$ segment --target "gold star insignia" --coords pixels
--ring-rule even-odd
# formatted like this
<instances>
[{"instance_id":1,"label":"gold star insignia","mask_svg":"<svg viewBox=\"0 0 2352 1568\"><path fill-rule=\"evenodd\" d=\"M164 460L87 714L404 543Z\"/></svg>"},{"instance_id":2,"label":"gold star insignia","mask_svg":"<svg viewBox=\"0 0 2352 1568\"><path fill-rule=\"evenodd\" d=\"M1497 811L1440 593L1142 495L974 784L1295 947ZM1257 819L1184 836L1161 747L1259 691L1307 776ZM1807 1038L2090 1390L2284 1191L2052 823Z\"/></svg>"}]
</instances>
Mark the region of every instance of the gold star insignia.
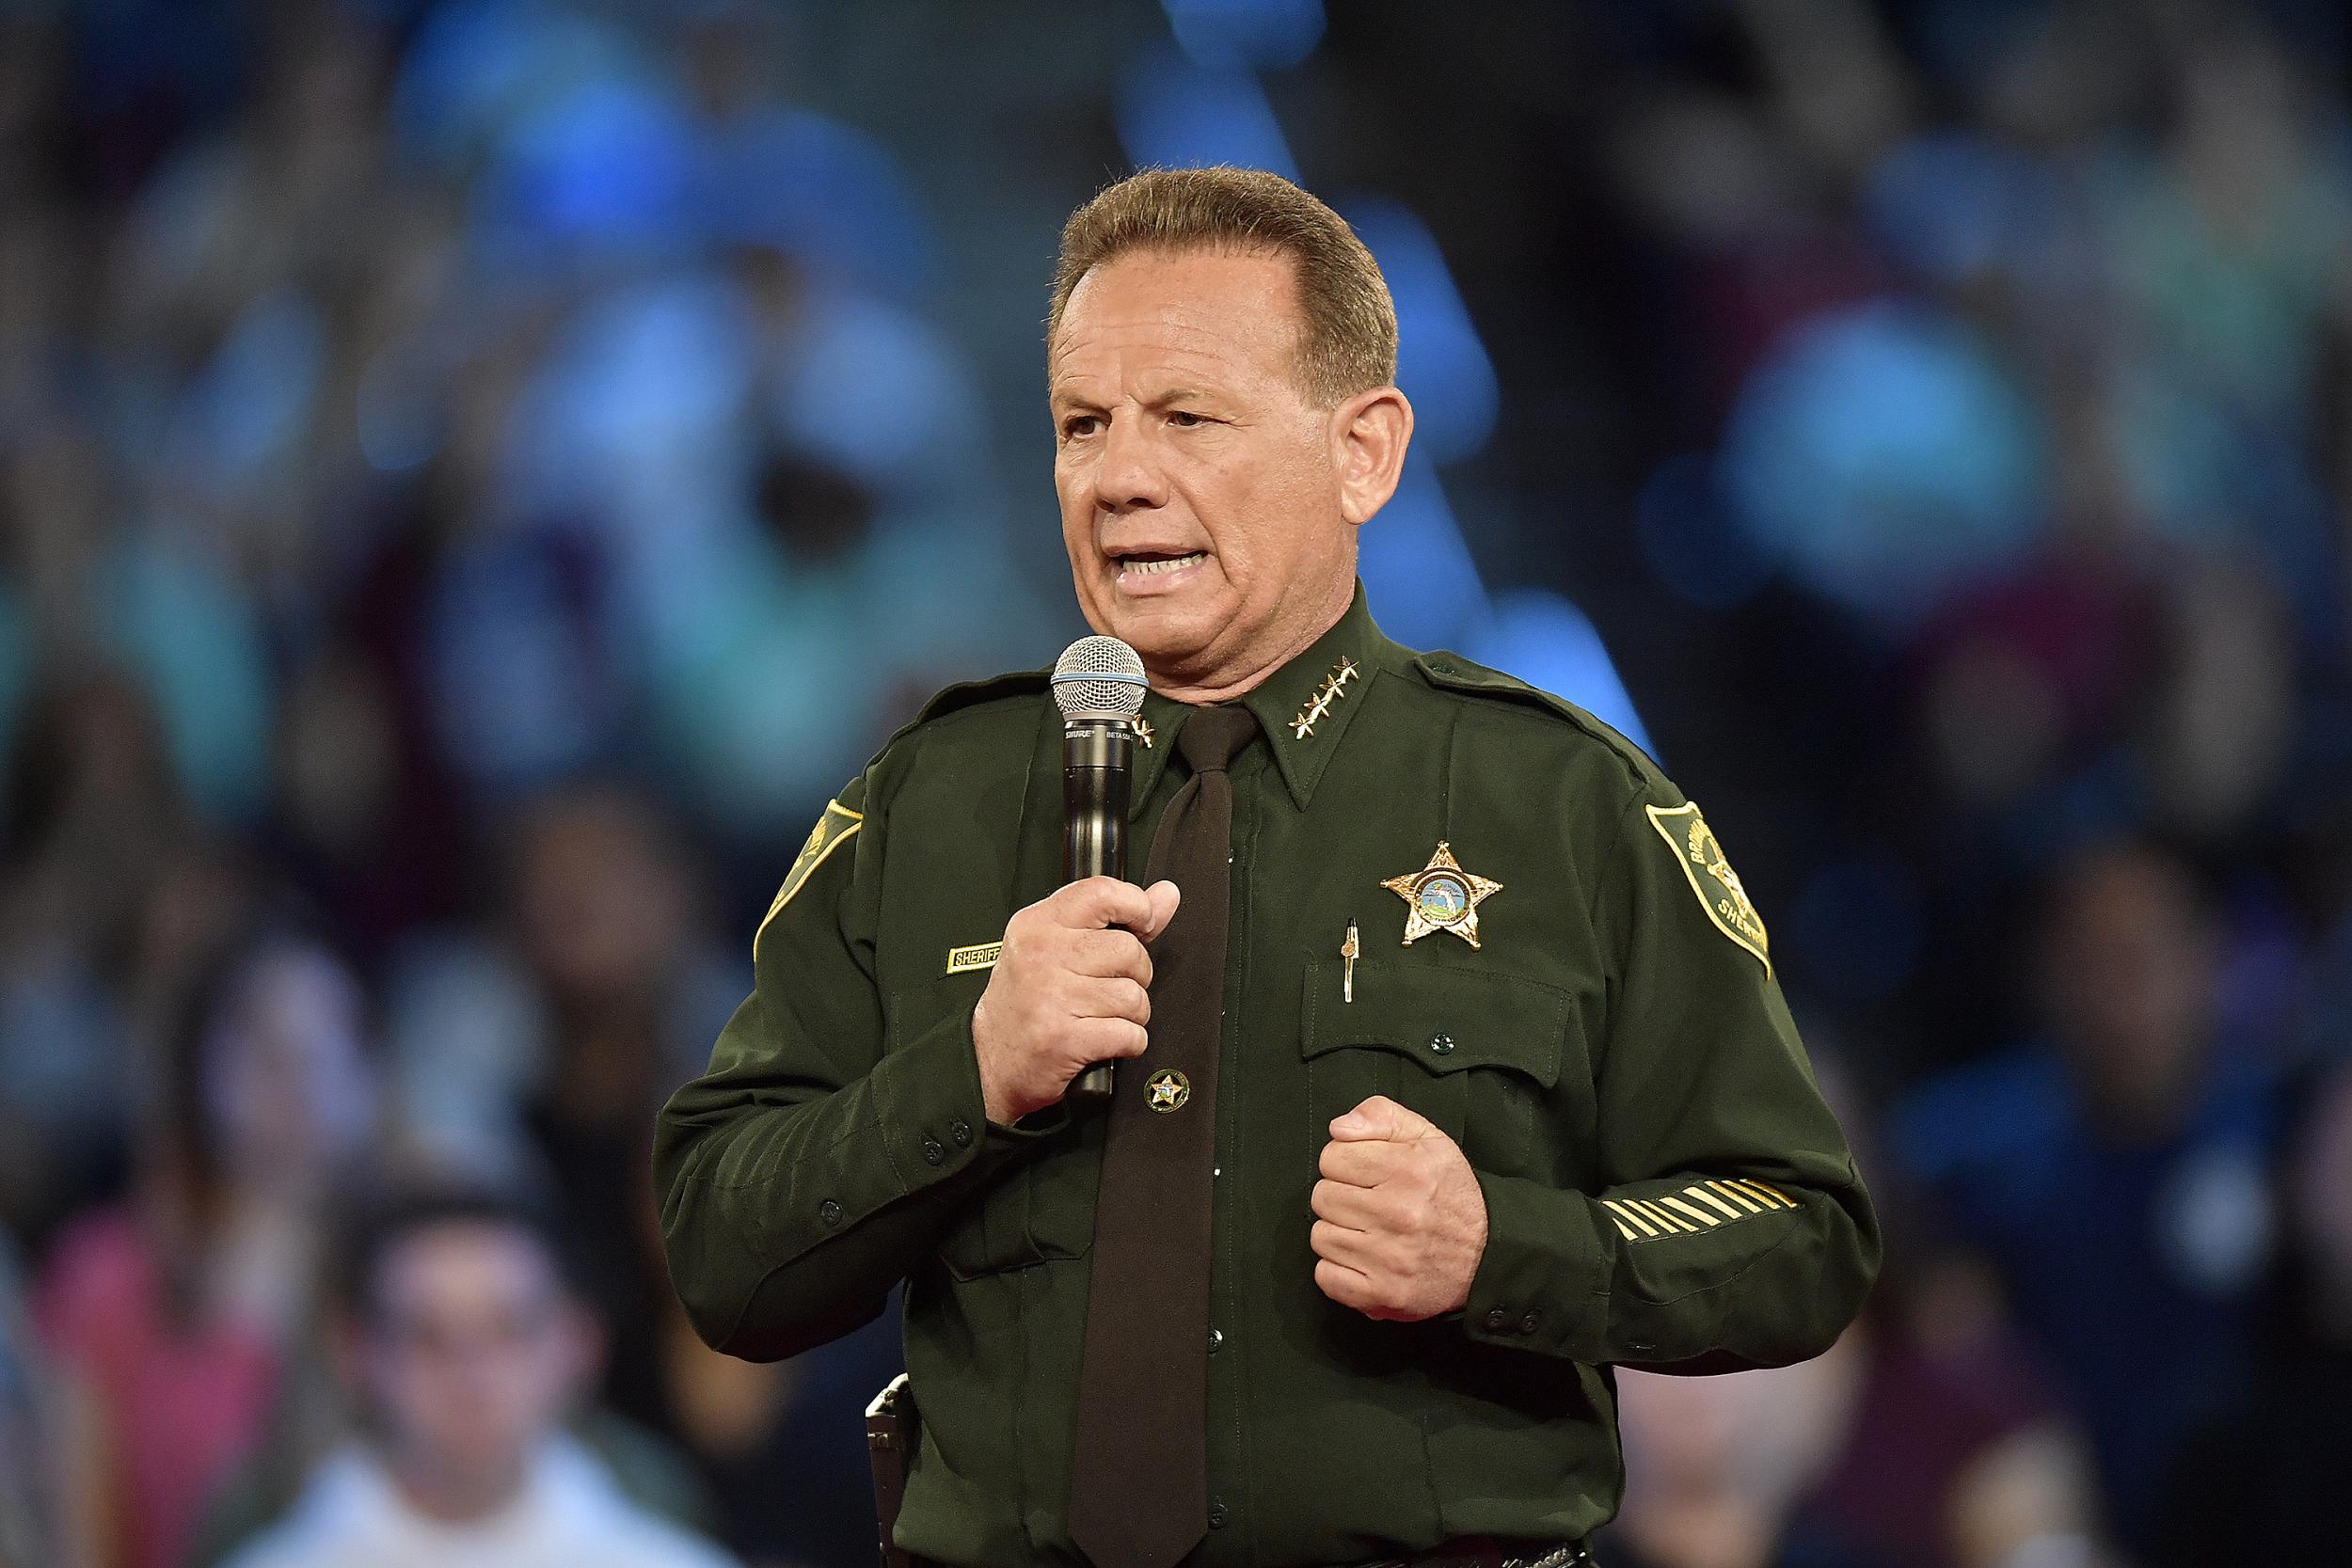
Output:
<instances>
[{"instance_id":1,"label":"gold star insignia","mask_svg":"<svg viewBox=\"0 0 2352 1568\"><path fill-rule=\"evenodd\" d=\"M1135 721L1137 737L1144 749L1152 749L1154 742L1154 731L1149 721L1138 716Z\"/></svg>"},{"instance_id":2,"label":"gold star insignia","mask_svg":"<svg viewBox=\"0 0 2352 1568\"><path fill-rule=\"evenodd\" d=\"M1181 1108L1189 1098L1189 1081L1183 1072L1170 1069L1166 1069L1154 1073L1146 1083L1147 1105L1152 1111L1162 1113L1171 1113Z\"/></svg>"},{"instance_id":3,"label":"gold star insignia","mask_svg":"<svg viewBox=\"0 0 2352 1568\"><path fill-rule=\"evenodd\" d=\"M1346 682L1359 678L1359 671L1351 658L1343 657L1326 678L1319 689L1290 721L1295 739L1303 739L1312 736L1314 724L1326 716L1332 705L1343 695Z\"/></svg>"},{"instance_id":4,"label":"gold star insignia","mask_svg":"<svg viewBox=\"0 0 2352 1568\"><path fill-rule=\"evenodd\" d=\"M1407 945L1437 929L1451 930L1475 949L1479 947L1477 906L1503 884L1465 871L1454 858L1447 842L1440 841L1426 865L1420 871L1382 880L1381 885L1400 895L1409 909L1402 944Z\"/></svg>"}]
</instances>

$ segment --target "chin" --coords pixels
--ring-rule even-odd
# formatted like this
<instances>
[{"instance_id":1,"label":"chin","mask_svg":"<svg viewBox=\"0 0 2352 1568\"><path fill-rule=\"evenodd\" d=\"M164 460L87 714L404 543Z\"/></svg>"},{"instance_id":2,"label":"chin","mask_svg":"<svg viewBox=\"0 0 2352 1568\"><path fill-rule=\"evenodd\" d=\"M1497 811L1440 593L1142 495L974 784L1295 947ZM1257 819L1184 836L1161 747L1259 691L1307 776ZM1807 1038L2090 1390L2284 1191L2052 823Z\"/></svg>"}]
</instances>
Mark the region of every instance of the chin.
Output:
<instances>
[{"instance_id":1,"label":"chin","mask_svg":"<svg viewBox=\"0 0 2352 1568\"><path fill-rule=\"evenodd\" d=\"M1110 634L1128 643L1149 665L1181 667L1202 655L1229 619L1206 608L1112 603L1106 612Z\"/></svg>"}]
</instances>

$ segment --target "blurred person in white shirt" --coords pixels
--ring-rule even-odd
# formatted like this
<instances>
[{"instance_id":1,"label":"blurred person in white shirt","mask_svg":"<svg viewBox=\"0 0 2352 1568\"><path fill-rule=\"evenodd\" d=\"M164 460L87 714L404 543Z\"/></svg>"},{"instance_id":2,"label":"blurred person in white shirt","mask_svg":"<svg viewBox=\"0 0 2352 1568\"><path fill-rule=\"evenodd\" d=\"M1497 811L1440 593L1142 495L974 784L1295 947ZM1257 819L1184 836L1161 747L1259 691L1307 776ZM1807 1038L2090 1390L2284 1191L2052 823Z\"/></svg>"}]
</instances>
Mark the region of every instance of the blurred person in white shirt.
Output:
<instances>
[{"instance_id":1,"label":"blurred person in white shirt","mask_svg":"<svg viewBox=\"0 0 2352 1568\"><path fill-rule=\"evenodd\" d=\"M567 1286L554 1242L528 1209L485 1193L414 1194L386 1206L360 1228L346 1265L339 1353L362 1418L360 1435L320 1465L282 1520L230 1558L230 1568L731 1568L731 1559L632 1500L606 1464L564 1431L564 1422L593 1380L601 1349L599 1329Z\"/></svg>"}]
</instances>

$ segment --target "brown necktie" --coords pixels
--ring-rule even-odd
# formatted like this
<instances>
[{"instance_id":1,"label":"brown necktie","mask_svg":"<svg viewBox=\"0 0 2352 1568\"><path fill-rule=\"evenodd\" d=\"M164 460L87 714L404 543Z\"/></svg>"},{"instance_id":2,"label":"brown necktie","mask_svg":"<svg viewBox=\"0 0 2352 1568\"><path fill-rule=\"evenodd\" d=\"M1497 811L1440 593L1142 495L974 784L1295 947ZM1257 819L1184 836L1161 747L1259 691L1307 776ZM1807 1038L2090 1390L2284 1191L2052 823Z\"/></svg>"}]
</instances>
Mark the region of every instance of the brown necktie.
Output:
<instances>
[{"instance_id":1,"label":"brown necktie","mask_svg":"<svg viewBox=\"0 0 2352 1568\"><path fill-rule=\"evenodd\" d=\"M1206 1428L1215 1110L1230 908L1232 790L1226 768L1259 729L1247 708L1212 705L1189 714L1176 746L1193 771L1160 822L1144 880L1173 879L1183 895L1174 922L1152 945L1151 1043L1144 1056L1120 1064L1107 1130L1097 1208L1069 1509L1069 1533L1097 1568L1169 1568L1201 1539L1207 1523Z\"/></svg>"}]
</instances>

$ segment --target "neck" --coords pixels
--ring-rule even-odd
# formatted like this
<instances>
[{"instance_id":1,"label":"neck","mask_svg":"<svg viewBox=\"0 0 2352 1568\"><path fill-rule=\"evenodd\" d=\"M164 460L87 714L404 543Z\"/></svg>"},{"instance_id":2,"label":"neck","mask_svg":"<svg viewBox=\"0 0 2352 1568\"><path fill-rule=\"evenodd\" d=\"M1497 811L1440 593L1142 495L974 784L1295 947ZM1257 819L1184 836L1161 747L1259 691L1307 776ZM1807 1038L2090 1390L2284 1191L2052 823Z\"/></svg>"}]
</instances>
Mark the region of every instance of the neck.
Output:
<instances>
[{"instance_id":1,"label":"neck","mask_svg":"<svg viewBox=\"0 0 2352 1568\"><path fill-rule=\"evenodd\" d=\"M511 1505L523 1492L529 1476L529 1461L518 1457L515 1464L479 1471L431 1463L419 1456L386 1452L386 1468L401 1498L419 1513L443 1524L464 1525L480 1522Z\"/></svg>"},{"instance_id":2,"label":"neck","mask_svg":"<svg viewBox=\"0 0 2352 1568\"><path fill-rule=\"evenodd\" d=\"M1275 641L1270 649L1239 657L1205 673L1180 665L1145 663L1151 688L1163 696L1184 704L1200 705L1229 702L1247 694L1316 642L1346 614L1353 601L1354 580L1352 573L1339 583L1335 603L1327 595L1313 612L1300 617L1300 630Z\"/></svg>"}]
</instances>

